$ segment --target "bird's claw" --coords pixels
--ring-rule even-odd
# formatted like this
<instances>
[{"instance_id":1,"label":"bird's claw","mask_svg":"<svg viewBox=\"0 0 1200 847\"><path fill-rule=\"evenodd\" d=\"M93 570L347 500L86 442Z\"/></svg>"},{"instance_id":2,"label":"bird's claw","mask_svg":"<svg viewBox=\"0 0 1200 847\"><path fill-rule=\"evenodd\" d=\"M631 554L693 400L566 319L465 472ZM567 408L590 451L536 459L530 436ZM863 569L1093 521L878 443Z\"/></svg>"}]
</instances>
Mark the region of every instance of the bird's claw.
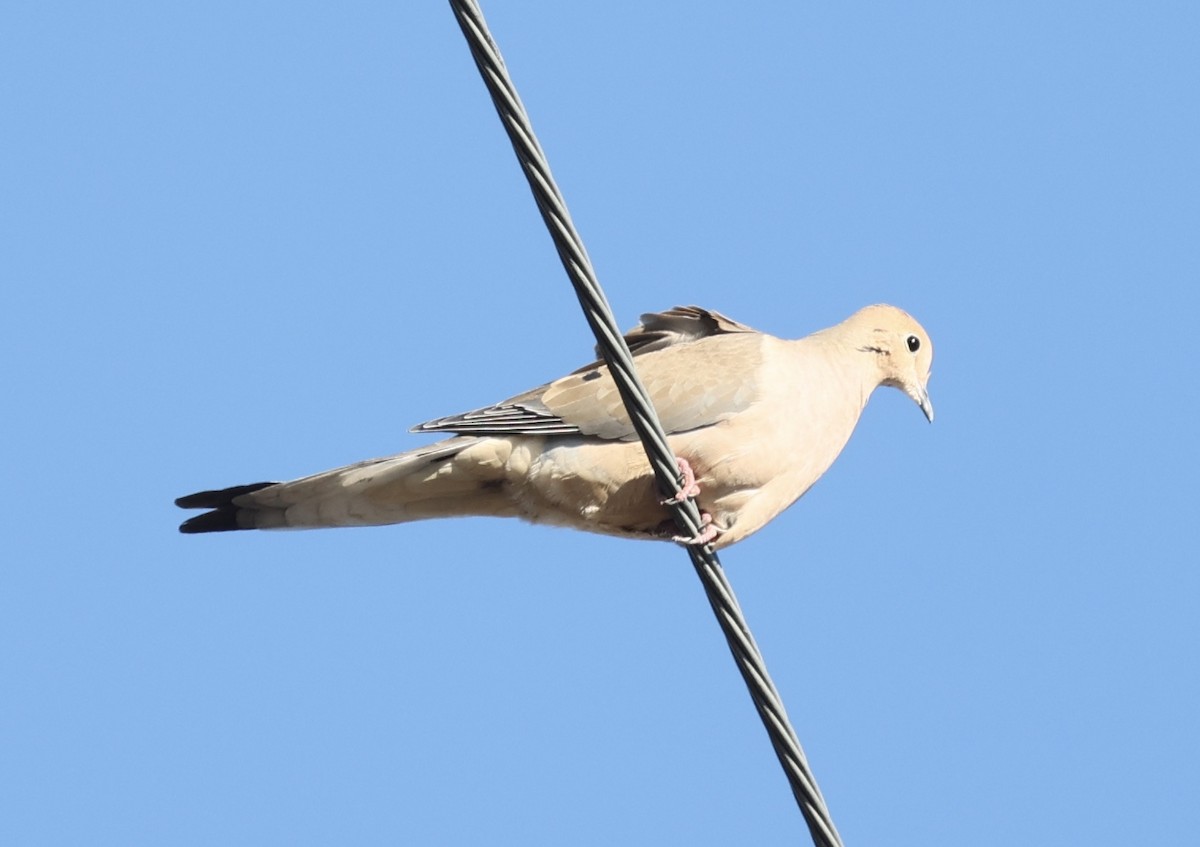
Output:
<instances>
[{"instance_id":1,"label":"bird's claw","mask_svg":"<svg viewBox=\"0 0 1200 847\"><path fill-rule=\"evenodd\" d=\"M711 514L707 512L700 512L701 526L700 531L691 537L679 535L673 536L672 540L685 546L703 546L713 542L725 528L720 527L714 520Z\"/></svg>"},{"instance_id":2,"label":"bird's claw","mask_svg":"<svg viewBox=\"0 0 1200 847\"><path fill-rule=\"evenodd\" d=\"M695 474L687 460L681 457L677 459L679 472L681 477L679 492L673 496L660 501L662 505L668 506L684 502L685 500L699 496L701 489L697 482Z\"/></svg>"}]
</instances>

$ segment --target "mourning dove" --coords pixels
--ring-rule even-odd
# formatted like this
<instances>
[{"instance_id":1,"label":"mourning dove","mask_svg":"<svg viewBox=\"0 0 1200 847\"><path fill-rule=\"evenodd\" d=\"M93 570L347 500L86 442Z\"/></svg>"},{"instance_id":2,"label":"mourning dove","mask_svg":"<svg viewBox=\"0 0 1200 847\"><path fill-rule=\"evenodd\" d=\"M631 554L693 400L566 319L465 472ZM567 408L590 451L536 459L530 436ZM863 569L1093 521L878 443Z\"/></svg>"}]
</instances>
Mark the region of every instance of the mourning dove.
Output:
<instances>
[{"instance_id":1,"label":"mourning dove","mask_svg":"<svg viewBox=\"0 0 1200 847\"><path fill-rule=\"evenodd\" d=\"M877 305L862 309L842 323L798 340L783 340L754 330L713 311L688 306L648 315L626 336L642 381L651 397L672 447L709 529L704 540L721 549L751 535L803 495L824 473L843 449L875 387L886 384L903 390L932 422L934 416L927 389L933 349L926 331L910 316L896 307ZM366 461L284 483L260 483L192 494L176 501L180 507L211 509L181 524L182 533L253 529L380 525L451 516L501 516L638 539L672 539L676 530L606 364L597 361L565 377L499 404L418 425L412 431L455 433L453 437L399 455Z\"/></svg>"}]
</instances>

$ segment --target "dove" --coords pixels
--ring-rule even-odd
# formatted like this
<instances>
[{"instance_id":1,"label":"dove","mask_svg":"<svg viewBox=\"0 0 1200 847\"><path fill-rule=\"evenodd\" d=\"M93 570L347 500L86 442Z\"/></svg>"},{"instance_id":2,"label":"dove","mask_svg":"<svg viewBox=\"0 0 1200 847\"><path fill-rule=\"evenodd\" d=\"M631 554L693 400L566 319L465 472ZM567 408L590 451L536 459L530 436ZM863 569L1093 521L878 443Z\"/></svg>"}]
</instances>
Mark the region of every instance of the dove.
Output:
<instances>
[{"instance_id":1,"label":"dove","mask_svg":"<svg viewBox=\"0 0 1200 847\"><path fill-rule=\"evenodd\" d=\"M628 538L679 541L724 548L756 532L801 497L827 471L847 443L874 389L891 385L908 395L932 423L934 415L928 391L933 351L929 336L913 317L893 306L871 305L841 323L793 341L762 333L712 310L689 305L647 315L625 336L641 379L654 404L683 476L682 496L694 496L706 526L697 537L681 540L607 366L601 360L498 404L420 424L410 431L449 434L444 440L389 457L371 459L288 482L258 483L195 493L175 500L180 507L209 510L184 522L179 529L186 534L235 530L380 525L458 516L518 517L527 521Z\"/></svg>"}]
</instances>

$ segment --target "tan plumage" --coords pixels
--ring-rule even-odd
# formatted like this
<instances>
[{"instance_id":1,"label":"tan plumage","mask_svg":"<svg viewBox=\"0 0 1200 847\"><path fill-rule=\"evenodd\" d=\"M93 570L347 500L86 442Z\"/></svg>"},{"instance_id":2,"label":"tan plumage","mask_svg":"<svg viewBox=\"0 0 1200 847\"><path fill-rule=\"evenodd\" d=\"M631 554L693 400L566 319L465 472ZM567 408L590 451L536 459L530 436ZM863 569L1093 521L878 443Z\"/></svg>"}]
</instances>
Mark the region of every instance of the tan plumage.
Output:
<instances>
[{"instance_id":1,"label":"tan plumage","mask_svg":"<svg viewBox=\"0 0 1200 847\"><path fill-rule=\"evenodd\" d=\"M904 390L933 419L927 389L933 350L927 334L913 318L893 306L867 306L839 325L795 341L784 341L695 306L642 317L642 324L627 335L641 378L653 400L674 452L689 462L701 488L697 503L721 530L713 546L723 548L755 532L802 495L827 470L847 442L872 391L881 384ZM260 483L179 498L179 506L213 510L183 523L185 533L260 528L381 525L438 517L477 515L513 517L612 535L657 539L672 538L674 527L606 366L596 362L570 375L499 404L420 425L414 430L457 433L447 440L392 457L371 460L286 483Z\"/></svg>"}]
</instances>

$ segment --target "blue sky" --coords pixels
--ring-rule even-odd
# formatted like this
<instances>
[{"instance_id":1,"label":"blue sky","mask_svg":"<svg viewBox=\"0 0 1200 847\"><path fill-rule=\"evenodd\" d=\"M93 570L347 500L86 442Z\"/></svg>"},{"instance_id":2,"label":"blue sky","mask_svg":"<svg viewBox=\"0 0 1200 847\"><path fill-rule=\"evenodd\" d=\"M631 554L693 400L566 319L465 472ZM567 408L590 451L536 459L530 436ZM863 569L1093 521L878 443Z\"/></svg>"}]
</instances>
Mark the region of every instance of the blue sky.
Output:
<instances>
[{"instance_id":1,"label":"blue sky","mask_svg":"<svg viewBox=\"0 0 1200 847\"><path fill-rule=\"evenodd\" d=\"M507 397L588 361L592 341L446 3L109 3L10 3L0 15L0 356L6 405L0 584L0 842L8 844L795 844L808 836L683 551L487 519L308 533L179 536L173 497L201 488L296 476L423 443L407 426ZM684 302L708 306L780 336L799 337L880 300L911 310L934 337L933 426L897 391L878 391L840 461L800 503L723 559L847 844L1186 843L1200 827L1196 419L1195 327L1200 233L1200 10L1188 3L493 3L484 7L620 321Z\"/></svg>"}]
</instances>

